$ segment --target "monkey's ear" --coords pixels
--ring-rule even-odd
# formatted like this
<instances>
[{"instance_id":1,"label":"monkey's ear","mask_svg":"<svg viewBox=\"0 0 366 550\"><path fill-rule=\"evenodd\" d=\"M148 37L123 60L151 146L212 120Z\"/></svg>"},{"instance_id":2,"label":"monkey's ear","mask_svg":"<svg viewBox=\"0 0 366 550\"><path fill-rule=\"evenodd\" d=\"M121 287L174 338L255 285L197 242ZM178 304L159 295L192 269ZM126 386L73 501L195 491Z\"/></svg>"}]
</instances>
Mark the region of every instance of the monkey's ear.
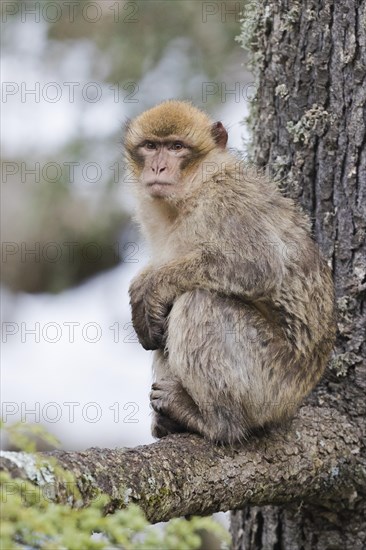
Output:
<instances>
[{"instance_id":1,"label":"monkey's ear","mask_svg":"<svg viewBox=\"0 0 366 550\"><path fill-rule=\"evenodd\" d=\"M228 139L228 134L222 123L220 121L213 124L211 130L212 135L216 143L220 148L225 149Z\"/></svg>"}]
</instances>

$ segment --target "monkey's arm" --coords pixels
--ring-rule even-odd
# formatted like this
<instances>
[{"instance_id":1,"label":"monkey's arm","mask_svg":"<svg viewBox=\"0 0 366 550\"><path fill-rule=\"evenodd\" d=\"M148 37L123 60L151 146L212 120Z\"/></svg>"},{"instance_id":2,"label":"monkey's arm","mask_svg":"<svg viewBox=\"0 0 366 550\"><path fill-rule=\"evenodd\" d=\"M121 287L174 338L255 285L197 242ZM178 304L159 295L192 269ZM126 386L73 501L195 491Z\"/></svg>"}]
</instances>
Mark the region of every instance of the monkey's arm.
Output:
<instances>
[{"instance_id":1,"label":"monkey's arm","mask_svg":"<svg viewBox=\"0 0 366 550\"><path fill-rule=\"evenodd\" d=\"M132 323L141 344L146 349L156 349L151 347L151 340L146 325L147 322L146 317L146 309L144 301L147 292L151 285L152 276L154 269L151 265L148 265L139 273L134 277L130 285L129 290L130 302L132 313Z\"/></svg>"},{"instance_id":2,"label":"monkey's arm","mask_svg":"<svg viewBox=\"0 0 366 550\"><path fill-rule=\"evenodd\" d=\"M167 316L176 298L183 293L198 288L209 290L248 301L256 301L269 296L281 277L280 266L276 273L276 262L270 263L269 259L263 254L256 262L247 260L239 254L224 254L211 250L202 251L198 250L180 259L173 261L147 273L141 285L138 278L131 284L130 291L133 325L141 343L145 349L156 349L164 346L164 340Z\"/></svg>"}]
</instances>

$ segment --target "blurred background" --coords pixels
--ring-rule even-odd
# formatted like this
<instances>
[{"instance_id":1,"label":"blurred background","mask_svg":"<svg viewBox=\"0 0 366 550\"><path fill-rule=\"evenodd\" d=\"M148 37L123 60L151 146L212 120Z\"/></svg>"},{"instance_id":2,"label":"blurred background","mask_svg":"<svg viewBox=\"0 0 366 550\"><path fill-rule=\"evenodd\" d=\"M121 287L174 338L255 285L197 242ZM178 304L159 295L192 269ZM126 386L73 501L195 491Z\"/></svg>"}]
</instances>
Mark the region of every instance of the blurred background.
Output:
<instances>
[{"instance_id":1,"label":"blurred background","mask_svg":"<svg viewBox=\"0 0 366 550\"><path fill-rule=\"evenodd\" d=\"M132 446L151 442L149 392L151 381L151 354L140 347L132 329L128 299L129 282L148 260L149 253L133 221L133 201L130 190L131 178L124 165L122 147L123 127L126 120L165 99L188 99L228 127L230 147L245 150L246 133L243 124L254 89L254 80L246 66L246 54L235 39L240 34L241 2L202 2L194 0L134 1L115 0L73 1L3 1L1 5L2 15L1 107L2 171L2 257L1 292L2 314L2 418L6 425L19 421L43 426L59 438L64 449L81 449L91 446Z\"/></svg>"}]
</instances>

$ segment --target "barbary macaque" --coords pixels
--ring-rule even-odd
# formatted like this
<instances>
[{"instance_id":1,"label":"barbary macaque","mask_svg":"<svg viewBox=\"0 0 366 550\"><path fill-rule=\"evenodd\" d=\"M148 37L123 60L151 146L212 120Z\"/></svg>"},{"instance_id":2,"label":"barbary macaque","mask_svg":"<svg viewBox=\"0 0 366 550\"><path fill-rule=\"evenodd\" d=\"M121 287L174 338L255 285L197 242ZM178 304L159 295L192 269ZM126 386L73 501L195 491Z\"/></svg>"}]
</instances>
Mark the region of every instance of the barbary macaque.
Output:
<instances>
[{"instance_id":1,"label":"barbary macaque","mask_svg":"<svg viewBox=\"0 0 366 550\"><path fill-rule=\"evenodd\" d=\"M150 397L154 415L152 431L154 436L161 437L173 432L191 432L200 434L212 442L233 444L245 441L252 432L283 423L289 419L323 374L333 344L335 331L333 287L331 273L310 235L307 221L291 199L284 197L273 182L253 168L247 167L226 148L228 135L221 122L213 123L204 112L184 101L167 101L143 113L127 124L124 144L127 160L136 179L137 218L151 247L152 261L131 283L130 292L133 324L141 344L147 350L155 350L153 364L154 380Z\"/></svg>"}]
</instances>

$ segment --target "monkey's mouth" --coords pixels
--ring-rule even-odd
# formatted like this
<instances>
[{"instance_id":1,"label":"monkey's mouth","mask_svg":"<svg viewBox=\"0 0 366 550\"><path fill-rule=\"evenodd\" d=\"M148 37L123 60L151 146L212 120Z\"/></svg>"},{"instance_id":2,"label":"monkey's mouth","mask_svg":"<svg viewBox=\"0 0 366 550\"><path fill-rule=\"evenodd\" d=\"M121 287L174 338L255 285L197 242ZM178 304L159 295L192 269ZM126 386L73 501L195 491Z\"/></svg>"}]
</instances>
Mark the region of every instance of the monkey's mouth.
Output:
<instances>
[{"instance_id":1,"label":"monkey's mouth","mask_svg":"<svg viewBox=\"0 0 366 550\"><path fill-rule=\"evenodd\" d=\"M169 186L174 185L170 182L169 182L154 180L156 181L148 182L147 185L148 187L159 186Z\"/></svg>"},{"instance_id":2,"label":"monkey's mouth","mask_svg":"<svg viewBox=\"0 0 366 550\"><path fill-rule=\"evenodd\" d=\"M163 198L167 197L171 195L175 185L170 182L162 181L154 180L156 181L148 182L147 185L147 189L150 196L157 198Z\"/></svg>"}]
</instances>

